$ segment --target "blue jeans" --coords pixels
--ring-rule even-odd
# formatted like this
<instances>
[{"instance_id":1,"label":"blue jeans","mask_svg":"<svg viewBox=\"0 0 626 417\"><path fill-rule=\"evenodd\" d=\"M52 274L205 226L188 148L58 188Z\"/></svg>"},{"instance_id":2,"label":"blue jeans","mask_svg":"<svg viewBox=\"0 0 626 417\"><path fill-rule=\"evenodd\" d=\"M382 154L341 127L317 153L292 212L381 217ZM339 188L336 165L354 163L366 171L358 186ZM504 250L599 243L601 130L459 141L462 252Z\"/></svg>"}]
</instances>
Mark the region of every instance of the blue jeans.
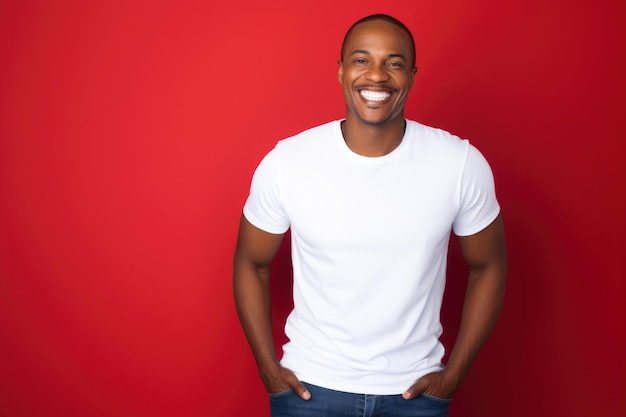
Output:
<instances>
[{"instance_id":1,"label":"blue jeans","mask_svg":"<svg viewBox=\"0 0 626 417\"><path fill-rule=\"evenodd\" d=\"M447 417L450 400L446 399L441 399L426 395L422 395L412 400L404 400L401 395L373 395L349 393L327 389L302 382L311 392L311 399L307 401L303 400L292 390L282 392L269 395L271 413L272 417Z\"/></svg>"}]
</instances>

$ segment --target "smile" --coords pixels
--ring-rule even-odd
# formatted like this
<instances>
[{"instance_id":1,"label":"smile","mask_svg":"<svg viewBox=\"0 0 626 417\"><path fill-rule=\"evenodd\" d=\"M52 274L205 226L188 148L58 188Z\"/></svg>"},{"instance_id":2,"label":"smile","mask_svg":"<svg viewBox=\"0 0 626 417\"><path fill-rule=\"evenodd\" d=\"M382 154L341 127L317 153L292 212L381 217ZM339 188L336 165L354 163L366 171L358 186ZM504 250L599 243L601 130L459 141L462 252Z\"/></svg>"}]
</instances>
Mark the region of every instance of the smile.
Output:
<instances>
[{"instance_id":1,"label":"smile","mask_svg":"<svg viewBox=\"0 0 626 417\"><path fill-rule=\"evenodd\" d=\"M378 102L383 101L387 99L391 96L391 92L385 91L360 90L359 93L365 100Z\"/></svg>"}]
</instances>

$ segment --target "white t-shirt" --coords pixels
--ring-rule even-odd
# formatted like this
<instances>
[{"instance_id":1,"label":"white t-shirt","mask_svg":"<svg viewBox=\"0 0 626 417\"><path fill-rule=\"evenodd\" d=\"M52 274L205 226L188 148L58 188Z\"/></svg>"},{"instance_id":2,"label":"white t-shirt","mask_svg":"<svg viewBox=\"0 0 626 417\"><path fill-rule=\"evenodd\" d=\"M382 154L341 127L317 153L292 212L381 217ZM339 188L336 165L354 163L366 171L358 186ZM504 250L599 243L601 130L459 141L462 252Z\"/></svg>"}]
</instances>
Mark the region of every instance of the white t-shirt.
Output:
<instances>
[{"instance_id":1,"label":"white t-shirt","mask_svg":"<svg viewBox=\"0 0 626 417\"><path fill-rule=\"evenodd\" d=\"M483 156L468 142L446 132L407 120L405 135L400 145L390 153L381 157L365 157L352 152L344 142L339 121L330 122L281 141L266 155L254 174L250 194L244 207L244 216L255 226L270 233L281 234L291 228L292 257L294 276L294 308L287 320L285 331L290 341L284 345L281 363L292 370L303 381L339 391L382 395L402 393L422 375L442 368L443 347L439 340L442 329L439 316L445 283L446 261L450 232L464 236L479 232L491 223L499 213L491 170Z\"/></svg>"}]
</instances>

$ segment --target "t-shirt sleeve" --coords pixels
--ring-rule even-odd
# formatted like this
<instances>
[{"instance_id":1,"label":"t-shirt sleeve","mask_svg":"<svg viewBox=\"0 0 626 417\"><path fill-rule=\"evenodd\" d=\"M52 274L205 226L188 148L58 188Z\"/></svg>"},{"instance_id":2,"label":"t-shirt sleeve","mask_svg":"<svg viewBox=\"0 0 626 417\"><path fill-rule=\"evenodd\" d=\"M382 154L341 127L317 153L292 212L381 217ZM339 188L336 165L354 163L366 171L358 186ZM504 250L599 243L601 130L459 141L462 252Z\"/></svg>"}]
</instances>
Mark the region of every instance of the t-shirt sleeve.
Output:
<instances>
[{"instance_id":1,"label":"t-shirt sleeve","mask_svg":"<svg viewBox=\"0 0 626 417\"><path fill-rule=\"evenodd\" d=\"M474 146L470 145L461 181L460 198L460 207L459 212L453 223L453 231L458 236L468 236L477 233L485 228L494 221L500 212L500 207L496 197L494 180L491 168L485 158Z\"/></svg>"},{"instance_id":2,"label":"t-shirt sleeve","mask_svg":"<svg viewBox=\"0 0 626 417\"><path fill-rule=\"evenodd\" d=\"M258 166L253 176L249 195L243 209L243 214L249 222L260 229L272 234L281 234L286 232L289 227L289 221L283 207L281 198L280 173L280 168L277 156L277 149L275 148L266 155Z\"/></svg>"}]
</instances>

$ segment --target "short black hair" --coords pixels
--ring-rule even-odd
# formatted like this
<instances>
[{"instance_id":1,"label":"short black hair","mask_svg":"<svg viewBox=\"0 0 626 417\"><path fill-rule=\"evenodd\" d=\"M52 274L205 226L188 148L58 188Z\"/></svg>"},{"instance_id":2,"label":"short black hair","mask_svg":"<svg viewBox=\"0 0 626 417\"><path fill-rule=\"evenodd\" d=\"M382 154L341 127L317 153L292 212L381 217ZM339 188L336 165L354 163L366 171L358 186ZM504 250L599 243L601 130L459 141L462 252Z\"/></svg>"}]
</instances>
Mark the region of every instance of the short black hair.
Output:
<instances>
[{"instance_id":1,"label":"short black hair","mask_svg":"<svg viewBox=\"0 0 626 417\"><path fill-rule=\"evenodd\" d=\"M344 37L341 49L340 62L343 58L347 41L348 38L356 26L362 23L375 20L382 20L393 24L400 28L408 34L410 39L413 54L412 59L412 67L415 67L416 61L416 50L414 38L411 32L406 25L397 19L389 15L385 14L373 14L360 19L351 25Z\"/></svg>"}]
</instances>

